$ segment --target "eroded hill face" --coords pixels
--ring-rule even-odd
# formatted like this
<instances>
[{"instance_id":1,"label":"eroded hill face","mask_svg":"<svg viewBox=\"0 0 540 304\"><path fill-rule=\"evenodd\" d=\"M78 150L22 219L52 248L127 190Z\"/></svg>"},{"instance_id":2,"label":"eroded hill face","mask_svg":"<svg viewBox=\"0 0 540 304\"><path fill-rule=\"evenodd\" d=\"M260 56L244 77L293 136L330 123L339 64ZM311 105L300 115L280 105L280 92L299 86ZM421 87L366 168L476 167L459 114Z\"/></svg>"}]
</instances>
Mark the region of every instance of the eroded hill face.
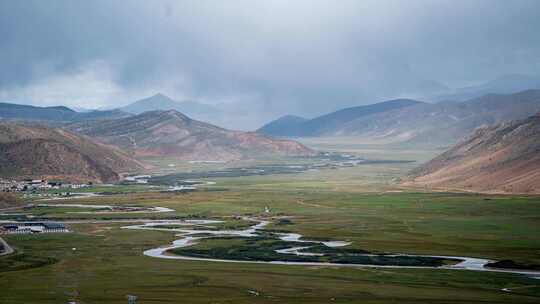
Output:
<instances>
[{"instance_id":1,"label":"eroded hill face","mask_svg":"<svg viewBox=\"0 0 540 304\"><path fill-rule=\"evenodd\" d=\"M168 156L186 160L234 160L246 158L256 158L272 156L303 156L314 155L313 151L296 142L287 140L278 140L255 133L226 130L210 124L194 120L174 110L167 111L154 111L127 118L96 123L92 122L78 124L69 126L71 130L96 138L105 143L112 144L132 152L135 156L148 157Z\"/></svg>"},{"instance_id":2,"label":"eroded hill face","mask_svg":"<svg viewBox=\"0 0 540 304\"><path fill-rule=\"evenodd\" d=\"M119 173L137 170L142 168L142 164L116 148L93 142L89 139L64 130L43 127L18 125L5 123L0 123L0 175L4 177L19 178L54 178L75 181L113 182L119 179Z\"/></svg>"},{"instance_id":3,"label":"eroded hill face","mask_svg":"<svg viewBox=\"0 0 540 304\"><path fill-rule=\"evenodd\" d=\"M540 193L540 114L524 120L500 124L479 129L471 136L436 158L415 170L411 174L411 179L404 184L439 188L460 189L478 191L518 193Z\"/></svg>"}]
</instances>

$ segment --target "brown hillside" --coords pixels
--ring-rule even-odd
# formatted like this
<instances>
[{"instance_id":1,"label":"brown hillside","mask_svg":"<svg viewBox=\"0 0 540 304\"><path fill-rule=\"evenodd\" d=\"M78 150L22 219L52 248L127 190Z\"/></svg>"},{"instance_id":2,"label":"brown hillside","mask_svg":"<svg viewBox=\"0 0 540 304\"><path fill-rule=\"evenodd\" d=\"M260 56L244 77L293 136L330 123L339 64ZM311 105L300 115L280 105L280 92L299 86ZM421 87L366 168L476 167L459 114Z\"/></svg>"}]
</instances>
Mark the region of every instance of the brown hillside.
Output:
<instances>
[{"instance_id":1,"label":"brown hillside","mask_svg":"<svg viewBox=\"0 0 540 304\"><path fill-rule=\"evenodd\" d=\"M14 124L0 123L0 175L4 177L21 178L59 178L80 181L111 182L119 179L119 173L141 169L142 165L118 149L94 142L87 138L63 130L38 126L23 126Z\"/></svg>"},{"instance_id":2,"label":"brown hillside","mask_svg":"<svg viewBox=\"0 0 540 304\"><path fill-rule=\"evenodd\" d=\"M410 179L404 184L438 188L458 189L487 192L526 193L540 193L540 114L524 120L500 124L479 129L474 134L451 149L422 166L413 171Z\"/></svg>"},{"instance_id":3,"label":"brown hillside","mask_svg":"<svg viewBox=\"0 0 540 304\"><path fill-rule=\"evenodd\" d=\"M69 128L75 132L85 134L105 143L115 145L132 152L137 156L162 156L175 157L186 160L232 160L272 156L301 156L314 155L313 151L294 141L286 140L279 140L255 133L226 130L210 124L194 120L174 110L167 111L153 111L127 118L96 123L90 122L71 125Z\"/></svg>"}]
</instances>

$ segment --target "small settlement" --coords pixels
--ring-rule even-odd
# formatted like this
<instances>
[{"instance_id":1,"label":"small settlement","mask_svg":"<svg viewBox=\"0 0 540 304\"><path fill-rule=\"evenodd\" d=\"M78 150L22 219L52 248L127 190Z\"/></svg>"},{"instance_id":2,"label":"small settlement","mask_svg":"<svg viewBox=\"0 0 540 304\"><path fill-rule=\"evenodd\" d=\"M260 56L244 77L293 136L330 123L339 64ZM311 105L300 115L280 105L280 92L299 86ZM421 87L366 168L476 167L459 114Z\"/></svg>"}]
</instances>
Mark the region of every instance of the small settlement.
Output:
<instances>
[{"instance_id":1,"label":"small settlement","mask_svg":"<svg viewBox=\"0 0 540 304\"><path fill-rule=\"evenodd\" d=\"M65 233L70 232L66 226L62 223L56 222L27 222L21 223L17 222L13 223L2 224L0 227L0 234L21 234L44 233Z\"/></svg>"},{"instance_id":2,"label":"small settlement","mask_svg":"<svg viewBox=\"0 0 540 304\"><path fill-rule=\"evenodd\" d=\"M34 180L30 179L21 180L21 181L14 180L0 179L0 191L7 192L14 192L35 191L39 190L62 189L77 189L84 188L88 187L92 185L91 183L83 184L65 183L58 181L49 181L41 179Z\"/></svg>"}]
</instances>

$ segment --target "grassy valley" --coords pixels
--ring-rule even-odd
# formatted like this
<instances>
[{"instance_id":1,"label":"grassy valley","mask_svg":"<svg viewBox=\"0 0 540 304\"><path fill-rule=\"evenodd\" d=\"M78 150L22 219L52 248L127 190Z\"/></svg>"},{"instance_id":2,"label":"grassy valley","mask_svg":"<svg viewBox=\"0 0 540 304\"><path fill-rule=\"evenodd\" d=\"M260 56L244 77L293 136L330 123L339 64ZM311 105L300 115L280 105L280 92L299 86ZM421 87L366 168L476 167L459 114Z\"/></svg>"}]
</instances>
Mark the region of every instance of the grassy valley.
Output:
<instances>
[{"instance_id":1,"label":"grassy valley","mask_svg":"<svg viewBox=\"0 0 540 304\"><path fill-rule=\"evenodd\" d=\"M392 181L414 167L413 163L380 163L333 170L306 171L294 174L211 178L216 184L206 185L196 192L181 194L139 191L107 196L72 199L68 203L155 206L171 208L175 212L156 214L115 214L99 215L66 213L60 208L45 216L73 221L70 226L74 233L62 235L10 235L3 237L17 250L17 254L1 258L5 266L0 281L0 286L12 290L7 296L0 298L0 303L36 302L53 303L74 299L82 303L119 303L128 294L136 294L142 302L175 302L178 297L190 303L358 303L385 303L396 301L403 303L485 303L536 303L540 297L538 280L518 274L479 272L463 270L348 268L329 266L293 266L170 260L149 257L142 254L146 250L166 245L179 237L169 231L143 231L120 229L130 223L118 223L113 220L152 218L173 219L211 219L224 221L213 229L245 229L246 222L233 220L232 216L246 216L267 218L287 216L287 221L274 220L265 230L301 234L307 240L338 240L352 243L334 252L377 252L481 257L496 260L510 260L519 265L539 265L540 239L535 232L539 224L540 202L536 196L483 195L479 194L411 191ZM236 252L246 252L242 245L247 239L207 239L181 252L201 255L228 258ZM257 250L270 249L280 245L274 241L249 239ZM99 219L106 222L89 223L88 219ZM223 191L205 191L218 187ZM422 160L422 152L415 156ZM391 154L380 158L396 157ZM168 230L176 226L163 226ZM256 254L268 254L268 250Z\"/></svg>"},{"instance_id":2,"label":"grassy valley","mask_svg":"<svg viewBox=\"0 0 540 304\"><path fill-rule=\"evenodd\" d=\"M540 34L540 1L446 0L374 0L352 1L313 0L205 1L137 0L115 1L0 1L0 304L173 304L540 304Z\"/></svg>"}]
</instances>

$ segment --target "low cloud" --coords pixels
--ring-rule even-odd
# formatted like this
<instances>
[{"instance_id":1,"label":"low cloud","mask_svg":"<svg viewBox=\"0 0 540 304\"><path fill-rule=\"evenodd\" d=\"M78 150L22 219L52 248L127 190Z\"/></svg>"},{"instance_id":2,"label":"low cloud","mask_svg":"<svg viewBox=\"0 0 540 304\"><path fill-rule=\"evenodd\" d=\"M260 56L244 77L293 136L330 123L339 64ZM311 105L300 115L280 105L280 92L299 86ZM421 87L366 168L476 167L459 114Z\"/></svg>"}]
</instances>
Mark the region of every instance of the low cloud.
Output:
<instances>
[{"instance_id":1,"label":"low cloud","mask_svg":"<svg viewBox=\"0 0 540 304\"><path fill-rule=\"evenodd\" d=\"M166 0L86 1L29 1L2 1L0 5L0 99L40 104L61 104L84 107L111 107L161 92L177 99L189 99L211 104L242 105L242 110L250 106L275 116L287 113L311 116L341 107L371 103L387 98L425 95L448 86L469 85L509 73L540 74L540 37L536 29L540 27L540 2L533 0L505 1L493 0L333 1L329 0L267 1L172 1Z\"/></svg>"}]
</instances>

